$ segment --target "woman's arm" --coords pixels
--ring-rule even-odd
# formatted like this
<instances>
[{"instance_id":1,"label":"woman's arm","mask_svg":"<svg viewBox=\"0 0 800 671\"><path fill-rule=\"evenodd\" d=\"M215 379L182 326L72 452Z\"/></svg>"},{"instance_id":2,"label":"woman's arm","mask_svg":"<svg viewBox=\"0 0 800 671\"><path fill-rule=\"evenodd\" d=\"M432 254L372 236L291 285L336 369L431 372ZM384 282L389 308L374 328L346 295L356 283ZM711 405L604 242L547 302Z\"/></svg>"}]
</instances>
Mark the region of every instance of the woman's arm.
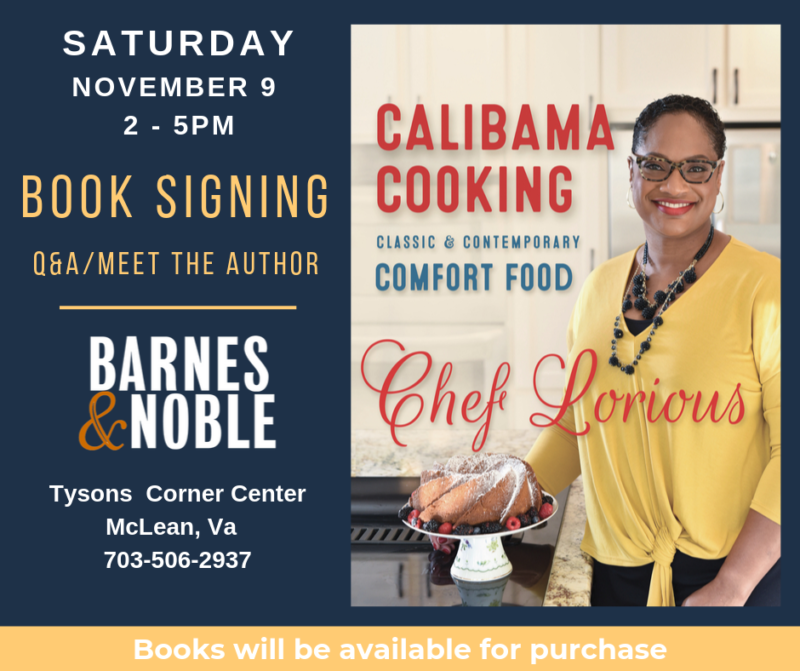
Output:
<instances>
[{"instance_id":1,"label":"woman's arm","mask_svg":"<svg viewBox=\"0 0 800 671\"><path fill-rule=\"evenodd\" d=\"M554 425L544 429L535 442L525 459L532 467L542 488L554 496L574 481L581 473L580 461L574 415L574 408L571 404L567 409L558 426ZM581 300L587 285L585 285L572 312L566 335L568 353L572 351L574 344L574 333L581 309Z\"/></svg>"},{"instance_id":2,"label":"woman's arm","mask_svg":"<svg viewBox=\"0 0 800 671\"><path fill-rule=\"evenodd\" d=\"M780 516L781 390L780 264L776 261L764 271L763 279L753 303L752 331L754 359L762 386L762 410L765 421L769 427L769 458L755 493L743 527L717 577L708 584L688 597L683 606L743 606L755 587L781 556Z\"/></svg>"},{"instance_id":3,"label":"woman's arm","mask_svg":"<svg viewBox=\"0 0 800 671\"><path fill-rule=\"evenodd\" d=\"M691 595L683 602L682 606L743 606L756 586L781 556L781 526L751 508L744 525L730 552L716 578L708 584Z\"/></svg>"},{"instance_id":4,"label":"woman's arm","mask_svg":"<svg viewBox=\"0 0 800 671\"><path fill-rule=\"evenodd\" d=\"M577 436L567 432L558 426L552 426L543 430L531 449L525 459L532 467L542 488L554 496L574 481L581 473L580 460L577 441ZM570 406L562 419L561 424L575 432L574 411Z\"/></svg>"}]
</instances>

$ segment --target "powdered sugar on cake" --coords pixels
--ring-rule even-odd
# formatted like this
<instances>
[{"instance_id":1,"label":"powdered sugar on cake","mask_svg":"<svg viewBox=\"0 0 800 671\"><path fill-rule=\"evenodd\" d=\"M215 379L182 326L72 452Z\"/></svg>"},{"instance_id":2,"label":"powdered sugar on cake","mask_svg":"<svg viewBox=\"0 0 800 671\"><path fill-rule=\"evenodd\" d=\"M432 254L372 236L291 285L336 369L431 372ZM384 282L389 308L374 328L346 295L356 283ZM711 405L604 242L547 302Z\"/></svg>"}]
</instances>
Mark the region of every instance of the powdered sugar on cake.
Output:
<instances>
[{"instance_id":1,"label":"powdered sugar on cake","mask_svg":"<svg viewBox=\"0 0 800 671\"><path fill-rule=\"evenodd\" d=\"M420 519L424 522L431 520L444 523L477 525L485 522L498 521L503 525L508 517L523 513L532 507L538 510L542 502L541 490L531 467L524 461L511 455L491 454L479 454L467 456L454 456L443 465L438 463L430 470L423 472L420 487L411 497L409 505L420 511Z\"/></svg>"}]
</instances>

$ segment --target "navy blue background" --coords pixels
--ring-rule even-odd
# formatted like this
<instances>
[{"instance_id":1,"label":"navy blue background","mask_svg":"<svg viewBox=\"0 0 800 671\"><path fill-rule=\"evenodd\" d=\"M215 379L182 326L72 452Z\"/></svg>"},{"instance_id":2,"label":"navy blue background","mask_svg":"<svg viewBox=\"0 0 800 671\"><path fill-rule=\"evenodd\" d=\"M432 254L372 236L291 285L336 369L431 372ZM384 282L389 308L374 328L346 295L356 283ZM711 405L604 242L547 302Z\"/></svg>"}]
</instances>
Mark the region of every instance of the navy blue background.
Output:
<instances>
[{"instance_id":1,"label":"navy blue background","mask_svg":"<svg viewBox=\"0 0 800 671\"><path fill-rule=\"evenodd\" d=\"M349 575L349 354L350 350L349 47L350 23L554 23L576 18L585 23L662 22L657 6L633 16L607 8L548 10L533 2L510 5L461 4L459 12L422 5L226 2L53 3L16 7L3 35L2 265L2 441L0 445L0 509L2 517L0 625L444 625L440 609L350 609ZM85 451L78 445L77 433L89 416L89 337L104 334L121 346L126 335L138 335L145 354L149 336L234 336L242 340L257 333L268 340L269 393L276 394L275 425L266 435L277 440L277 450L171 449ZM599 609L447 611L446 624L798 625L796 487L784 493L783 608L770 610L632 610L607 613ZM248 79L248 98L72 97L72 77L242 76ZM210 30L226 30L236 38L235 55L248 30L258 30L266 56L188 57L150 55L145 33L133 58L118 31L131 29L165 31L200 30L206 47ZM71 218L55 219L46 198L42 217L21 218L21 175L38 174L46 187L60 172L71 176L76 194L84 174L97 174L103 183L103 212L96 220L82 217L76 197ZM80 265L94 251L160 251L157 276L34 276L33 252L75 251ZM309 490L303 504L156 504L147 502L144 489L153 483L166 487L301 487ZM252 175L255 195L262 174L269 175L269 217L229 218L226 196L218 219L203 219L199 205L200 178ZM106 569L105 551L253 551L248 569ZM319 256L319 276L225 275L229 251L315 251ZM301 195L308 177L319 173L327 179L328 210L324 219L310 219L301 196L298 219L275 217L275 174L297 175ZM294 312L59 312L61 304L297 304ZM177 537L106 537L105 519L190 520L202 531L201 541ZM163 174L194 176L193 218L184 219L182 201L173 219L158 218L156 180ZM132 488L135 501L125 504L76 503L70 509L53 502L52 483L74 488ZM234 136L175 136L170 129L175 115L234 115ZM790 482L798 464L791 426L798 358L790 345L786 353L784 470ZM790 45L797 26L760 3L760 14L696 12L682 18L695 23L784 22L784 45ZM109 30L118 55L68 57L63 51L65 31L82 30L89 50L102 29ZM215 251L215 276L174 276L172 251ZM797 90L793 81L784 86L783 139L786 157L797 149ZM109 217L110 175L134 175L124 195L134 217ZM214 538L206 528L206 517L235 521L239 536ZM789 269L798 234L787 203L783 246ZM281 59L269 30L294 30ZM276 79L276 95L263 99L258 82L267 75ZM128 416L129 394L119 393L114 419ZM127 115L138 116L138 136L123 136ZM783 71L789 76L797 59L785 48ZM793 334L794 314L787 312L787 334ZM790 297L793 285L790 275L784 284Z\"/></svg>"}]
</instances>

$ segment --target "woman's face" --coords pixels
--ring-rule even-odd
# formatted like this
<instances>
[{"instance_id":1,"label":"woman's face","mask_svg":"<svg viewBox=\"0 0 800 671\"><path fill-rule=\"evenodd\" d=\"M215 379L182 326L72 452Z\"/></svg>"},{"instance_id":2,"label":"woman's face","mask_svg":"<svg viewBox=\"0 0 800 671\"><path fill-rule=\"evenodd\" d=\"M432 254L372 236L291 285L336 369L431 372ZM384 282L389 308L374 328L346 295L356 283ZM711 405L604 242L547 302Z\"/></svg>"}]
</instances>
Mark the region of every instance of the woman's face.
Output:
<instances>
[{"instance_id":1,"label":"woman's face","mask_svg":"<svg viewBox=\"0 0 800 671\"><path fill-rule=\"evenodd\" d=\"M634 159L629 158L630 178L633 200L636 210L648 227L658 234L670 238L684 238L707 226L720 189L724 161L719 163L710 180L706 183L698 184L686 182L678 170L674 169L667 180L659 182L649 181L643 178ZM701 123L688 113L664 114L652 127L637 148L636 154L640 156L656 156L676 163L689 159L718 160L709 135Z\"/></svg>"}]
</instances>

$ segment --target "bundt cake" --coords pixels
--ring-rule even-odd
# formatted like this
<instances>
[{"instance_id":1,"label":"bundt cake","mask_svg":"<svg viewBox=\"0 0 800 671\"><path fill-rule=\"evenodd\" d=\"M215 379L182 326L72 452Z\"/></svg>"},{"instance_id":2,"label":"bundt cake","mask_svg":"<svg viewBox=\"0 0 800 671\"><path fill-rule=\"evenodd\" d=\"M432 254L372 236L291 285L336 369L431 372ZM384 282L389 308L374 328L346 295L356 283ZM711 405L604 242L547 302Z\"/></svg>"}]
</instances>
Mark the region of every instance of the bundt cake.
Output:
<instances>
[{"instance_id":1,"label":"bundt cake","mask_svg":"<svg viewBox=\"0 0 800 671\"><path fill-rule=\"evenodd\" d=\"M479 454L468 456L455 456L449 459L445 465L435 464L433 468L422 473L420 486L410 497L408 507L418 511L421 522L450 523L453 528L463 524L478 525L488 522L498 522L503 525L509 517L524 514L532 508L538 512L542 504L542 490L530 465L519 457L497 454Z\"/></svg>"}]
</instances>

